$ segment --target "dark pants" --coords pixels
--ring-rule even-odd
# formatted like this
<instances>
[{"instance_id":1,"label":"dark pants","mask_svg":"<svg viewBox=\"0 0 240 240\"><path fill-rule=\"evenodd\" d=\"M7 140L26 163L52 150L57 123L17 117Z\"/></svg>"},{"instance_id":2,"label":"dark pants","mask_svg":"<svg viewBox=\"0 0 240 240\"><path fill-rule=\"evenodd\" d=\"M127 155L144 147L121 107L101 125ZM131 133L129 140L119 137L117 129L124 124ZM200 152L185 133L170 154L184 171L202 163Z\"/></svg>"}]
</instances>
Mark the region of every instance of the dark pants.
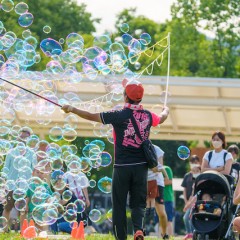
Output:
<instances>
[{"instance_id":1,"label":"dark pants","mask_svg":"<svg viewBox=\"0 0 240 240\"><path fill-rule=\"evenodd\" d=\"M112 187L112 213L113 231L115 238L119 240L123 240L127 239L127 226L126 207L127 197L129 192L129 204L131 211L131 217L133 225L134 231L135 232L138 230L143 230L143 224L146 206L147 188L147 170L148 170L146 165L134 165L136 166L119 167L115 167L113 172Z\"/></svg>"}]
</instances>

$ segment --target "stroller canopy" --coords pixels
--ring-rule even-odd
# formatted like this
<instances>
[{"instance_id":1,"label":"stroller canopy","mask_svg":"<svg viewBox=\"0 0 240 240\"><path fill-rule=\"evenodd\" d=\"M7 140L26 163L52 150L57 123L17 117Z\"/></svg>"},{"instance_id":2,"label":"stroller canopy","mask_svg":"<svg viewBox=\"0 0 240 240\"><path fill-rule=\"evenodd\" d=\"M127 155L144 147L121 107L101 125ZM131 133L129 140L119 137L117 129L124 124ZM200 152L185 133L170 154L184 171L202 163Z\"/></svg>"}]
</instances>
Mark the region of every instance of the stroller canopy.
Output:
<instances>
[{"instance_id":1,"label":"stroller canopy","mask_svg":"<svg viewBox=\"0 0 240 240\"><path fill-rule=\"evenodd\" d=\"M210 170L200 174L195 180L194 193L195 194L200 190L204 190L210 193L221 193L228 196L229 197L233 196L232 195L231 187L229 182L233 181L232 180L231 176L224 175L218 172Z\"/></svg>"}]
</instances>

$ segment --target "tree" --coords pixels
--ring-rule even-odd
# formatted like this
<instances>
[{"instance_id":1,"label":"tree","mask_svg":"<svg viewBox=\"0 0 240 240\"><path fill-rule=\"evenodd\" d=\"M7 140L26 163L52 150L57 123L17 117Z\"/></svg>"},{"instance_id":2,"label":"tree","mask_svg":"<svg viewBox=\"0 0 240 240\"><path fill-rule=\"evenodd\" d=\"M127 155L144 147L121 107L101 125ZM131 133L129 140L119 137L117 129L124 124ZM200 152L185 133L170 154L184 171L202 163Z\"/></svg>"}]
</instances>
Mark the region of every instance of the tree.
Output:
<instances>
[{"instance_id":1,"label":"tree","mask_svg":"<svg viewBox=\"0 0 240 240\"><path fill-rule=\"evenodd\" d=\"M53 0L51 1L47 0L35 1L25 0L24 2L28 5L29 9L28 11L34 16L33 23L29 27L25 28L20 26L18 22L19 15L13 10L9 12L5 12L1 9L1 15L0 20L4 25L6 31L10 31L15 33L17 38L23 39L22 34L27 28L31 31L31 35L35 38L38 43L37 52L39 49L39 44L43 39L50 38L54 39L58 42L60 38L66 39L69 33L75 32L79 34L83 34L85 36L89 39L89 35L96 31L93 23L101 21L98 19L92 19L91 14L86 11L86 4L77 5L77 2L74 0L69 1L67 0ZM38 64L36 64L29 69L31 70L44 70L47 63L50 59L45 57L41 52L42 61ZM51 32L47 34L47 33L42 30L45 26L49 26L51 28ZM17 4L15 1L15 5Z\"/></svg>"},{"instance_id":2,"label":"tree","mask_svg":"<svg viewBox=\"0 0 240 240\"><path fill-rule=\"evenodd\" d=\"M34 18L33 24L29 26L29 29L41 40L50 36L58 41L61 38L65 38L69 33L73 32L89 34L95 32L94 23L101 21L98 19L92 19L91 14L86 11L86 4L77 5L77 2L74 0L70 1L64 0L54 0L50 1L48 0L34 1L26 0L24 1L29 7L29 12L33 14ZM19 16L12 10L11 12L7 12L1 11L1 20L4 24L5 28L9 31L13 31L16 33L20 33L25 29L18 25L18 20ZM43 32L43 27L47 25L51 26L51 32L49 35Z\"/></svg>"},{"instance_id":3,"label":"tree","mask_svg":"<svg viewBox=\"0 0 240 240\"><path fill-rule=\"evenodd\" d=\"M190 27L196 31L206 32L214 33L213 37L207 39L209 43L208 46L208 54L213 59L214 63L219 70L220 76L218 75L215 77L239 77L240 75L236 65L238 60L240 51L239 47L240 41L240 34L239 30L240 24L238 20L240 7L238 0L231 0L233 1L223 0L218 1L210 0L201 0L197 1L191 0L178 0L172 7L172 11L173 23L177 23L183 27Z\"/></svg>"}]
</instances>

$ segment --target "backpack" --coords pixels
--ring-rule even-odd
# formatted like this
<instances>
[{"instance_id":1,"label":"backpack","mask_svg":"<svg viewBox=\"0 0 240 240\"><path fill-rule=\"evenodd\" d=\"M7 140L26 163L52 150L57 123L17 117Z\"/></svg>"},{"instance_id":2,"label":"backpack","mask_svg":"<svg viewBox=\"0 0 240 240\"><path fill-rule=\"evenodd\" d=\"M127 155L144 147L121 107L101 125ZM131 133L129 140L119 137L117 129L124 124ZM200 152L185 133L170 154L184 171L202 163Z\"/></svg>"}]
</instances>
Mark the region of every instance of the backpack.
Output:
<instances>
[{"instance_id":1,"label":"backpack","mask_svg":"<svg viewBox=\"0 0 240 240\"><path fill-rule=\"evenodd\" d=\"M210 151L208 157L208 165L210 162L212 157L213 151ZM224 166L226 162L226 157L228 152L225 152L224 155L223 159L224 157Z\"/></svg>"}]
</instances>

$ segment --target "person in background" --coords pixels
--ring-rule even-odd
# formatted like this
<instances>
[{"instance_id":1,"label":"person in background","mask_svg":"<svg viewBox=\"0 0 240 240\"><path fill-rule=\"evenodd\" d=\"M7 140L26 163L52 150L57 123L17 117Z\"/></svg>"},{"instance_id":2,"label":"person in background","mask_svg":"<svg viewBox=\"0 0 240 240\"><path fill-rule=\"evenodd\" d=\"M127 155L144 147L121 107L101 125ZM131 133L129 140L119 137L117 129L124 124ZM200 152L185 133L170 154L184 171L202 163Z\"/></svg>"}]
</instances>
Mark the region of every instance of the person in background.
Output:
<instances>
[{"instance_id":1,"label":"person in background","mask_svg":"<svg viewBox=\"0 0 240 240\"><path fill-rule=\"evenodd\" d=\"M33 219L32 213L33 213L35 207L42 205L40 204L48 203L53 193L49 185L44 181L45 175L45 173L41 172L36 167L33 171L32 175L33 177L37 177L43 181L40 183L33 183L31 184L31 188L28 188L26 195L26 208L24 213L23 211L20 215L20 220L21 226L24 220L24 219L28 219L30 222L30 219ZM44 197L43 199L39 198L41 199L40 203L37 204L32 201L35 194L42 195L40 194L44 193ZM36 223L36 227L42 231L46 231L48 230L48 226L41 226Z\"/></svg>"},{"instance_id":2,"label":"person in background","mask_svg":"<svg viewBox=\"0 0 240 240\"><path fill-rule=\"evenodd\" d=\"M233 196L233 204L236 205L240 204L240 179L239 179L236 186ZM238 216L234 218L233 225L234 230L238 232L239 234L240 232L240 216Z\"/></svg>"},{"instance_id":3,"label":"person in background","mask_svg":"<svg viewBox=\"0 0 240 240\"><path fill-rule=\"evenodd\" d=\"M196 155L192 155L189 160L190 166L190 171L184 175L184 177L181 186L183 187L183 191L184 203L185 204L184 209L185 215L184 213L183 219L185 227L186 234L185 239L193 237L192 236L193 232L190 219L190 214L191 208L188 207L188 204L190 199L192 195L194 182L196 177L201 173L201 169L200 160L198 156ZM199 166L199 173L195 171L197 166L198 168Z\"/></svg>"},{"instance_id":4,"label":"person in background","mask_svg":"<svg viewBox=\"0 0 240 240\"><path fill-rule=\"evenodd\" d=\"M231 153L233 158L232 168L230 174L233 177L234 181L234 189L235 189L239 179L240 164L238 161L237 163L239 153L239 149L237 145L233 144L228 147L227 151Z\"/></svg>"},{"instance_id":5,"label":"person in background","mask_svg":"<svg viewBox=\"0 0 240 240\"><path fill-rule=\"evenodd\" d=\"M24 151L22 147L21 151L23 151L21 153L19 148L15 147L15 148L11 149L9 153L6 156L4 167L5 168L9 170L7 177L7 180L12 180L15 182L20 178L26 177L24 178L32 177L30 176L22 176L19 174L23 174L18 170L20 169L16 169L13 163L15 158L21 156L25 157L28 161L28 166L33 170L35 165L37 164L37 158L35 153L29 147L25 147ZM4 207L3 216L7 219L8 223L10 218L10 213L14 206L15 202L14 198L13 197L13 192L15 191L9 191L6 197L6 204ZM19 135L17 141L25 144L25 143L30 136L31 134L30 130L27 128L23 128L19 131ZM8 228L5 228L4 231L8 232Z\"/></svg>"},{"instance_id":6,"label":"person in background","mask_svg":"<svg viewBox=\"0 0 240 240\"><path fill-rule=\"evenodd\" d=\"M168 175L163 167L163 158L164 152L158 146L154 145L158 160L158 172L153 172L153 171L149 169L148 172L148 181L151 180L156 180L157 187L158 189L158 193L159 195L152 199L151 198L147 198L147 207L146 216L149 213L151 219L153 219L154 214L150 214L154 211L154 205L159 219L159 227L161 230L162 237L163 239L167 239L169 238L167 234L167 217L164 204L164 177L168 179Z\"/></svg>"},{"instance_id":7,"label":"person in background","mask_svg":"<svg viewBox=\"0 0 240 240\"><path fill-rule=\"evenodd\" d=\"M229 175L231 170L233 159L232 154L228 152L225 150L226 146L226 142L224 133L217 131L212 134L211 146L212 144L213 150L211 151L207 151L204 155L202 162L202 164L201 171L204 172L208 170L214 170L223 174Z\"/></svg>"},{"instance_id":8,"label":"person in background","mask_svg":"<svg viewBox=\"0 0 240 240\"><path fill-rule=\"evenodd\" d=\"M126 206L128 193L130 197L129 205L131 210L131 218L134 230L134 240L140 240L144 239L143 230L143 224L146 206L147 188L147 161L144 155L143 149L141 147L142 141L137 134L133 124L136 123L138 129L142 136L142 139L149 139L150 131L151 127L162 123L167 119L169 112L168 107L164 107L160 115L156 114L144 109L140 103L144 94L144 89L140 81L134 80L129 81L125 78L122 83L124 88L123 96L124 102L124 107L120 110L97 113L92 113L88 111L82 110L69 105L63 105L62 110L66 113L73 113L85 119L104 124L110 124L113 126L114 138L114 144L115 156L114 169L112 179L112 214L113 232L116 239L121 240L125 240L127 237L127 225Z\"/></svg>"},{"instance_id":9,"label":"person in background","mask_svg":"<svg viewBox=\"0 0 240 240\"><path fill-rule=\"evenodd\" d=\"M164 191L164 203L167 215L168 222L167 227L167 235L170 236L174 236L173 227L174 209L174 194L172 184L173 174L172 169L168 166L164 165L164 168L167 174L168 178L164 178L164 186L165 184Z\"/></svg>"}]
</instances>

